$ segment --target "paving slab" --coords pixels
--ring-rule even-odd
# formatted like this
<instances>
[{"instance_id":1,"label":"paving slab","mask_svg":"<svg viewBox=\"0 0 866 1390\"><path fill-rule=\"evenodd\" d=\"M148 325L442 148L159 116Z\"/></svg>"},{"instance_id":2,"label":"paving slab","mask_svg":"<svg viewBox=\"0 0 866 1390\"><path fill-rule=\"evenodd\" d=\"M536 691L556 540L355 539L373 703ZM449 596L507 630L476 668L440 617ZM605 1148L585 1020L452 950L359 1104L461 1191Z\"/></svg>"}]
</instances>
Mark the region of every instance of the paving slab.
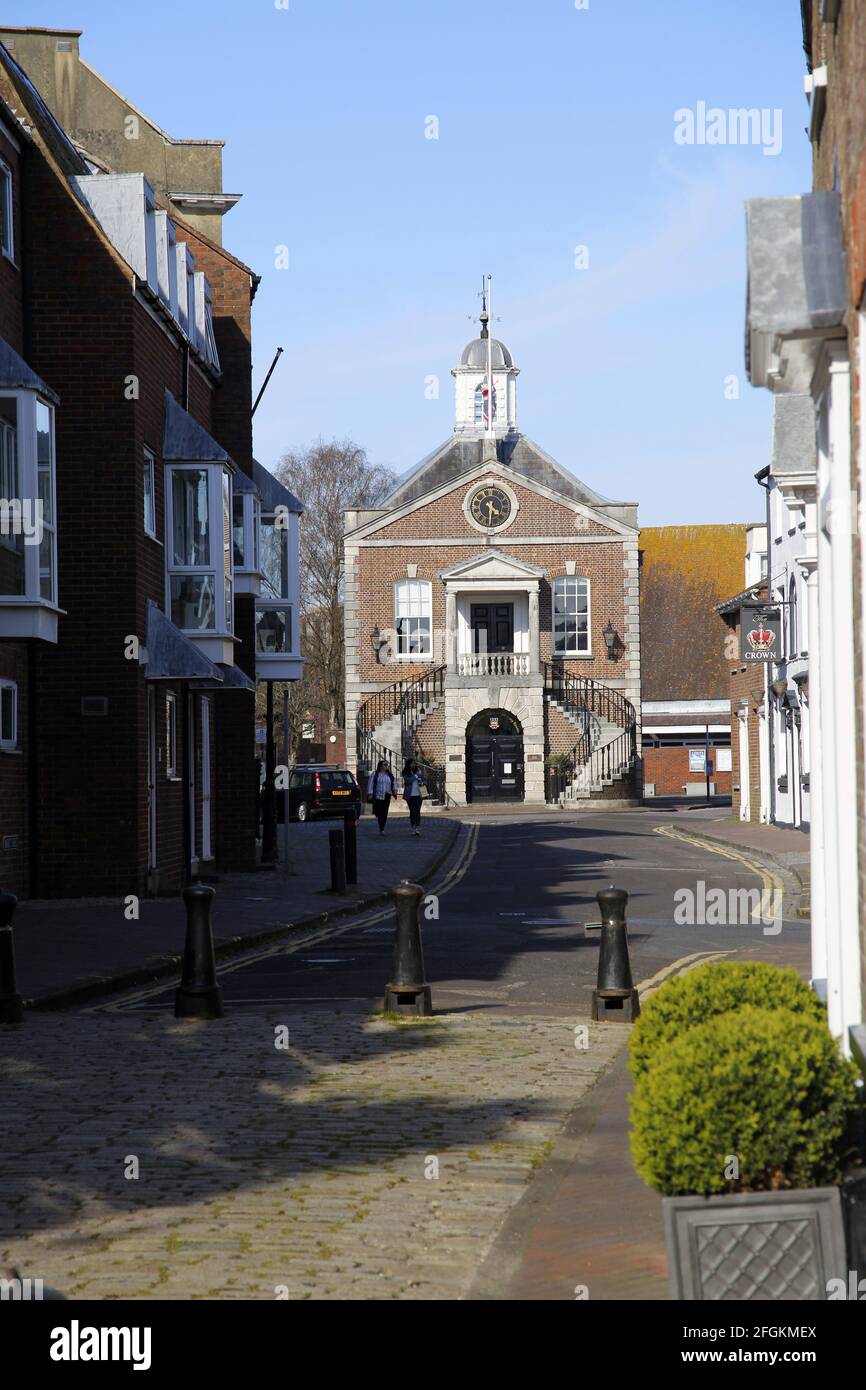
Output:
<instances>
[{"instance_id":1,"label":"paving slab","mask_svg":"<svg viewBox=\"0 0 866 1390\"><path fill-rule=\"evenodd\" d=\"M340 825L339 820L289 825L289 864L245 874L227 874L214 881L216 895L212 929L218 955L281 933L315 919L356 910L382 896L402 878L426 879L448 852L461 828L456 821L441 816L422 822L422 835L412 836L407 819L389 825L382 837L374 820L366 815L358 824L359 884L344 895L331 894L328 831ZM135 906L138 916L129 917L130 905L123 899L28 900L19 904L14 919L18 988L25 998L43 1005L65 1005L76 998L143 981L175 968L183 950L186 916L181 896L139 900Z\"/></svg>"}]
</instances>

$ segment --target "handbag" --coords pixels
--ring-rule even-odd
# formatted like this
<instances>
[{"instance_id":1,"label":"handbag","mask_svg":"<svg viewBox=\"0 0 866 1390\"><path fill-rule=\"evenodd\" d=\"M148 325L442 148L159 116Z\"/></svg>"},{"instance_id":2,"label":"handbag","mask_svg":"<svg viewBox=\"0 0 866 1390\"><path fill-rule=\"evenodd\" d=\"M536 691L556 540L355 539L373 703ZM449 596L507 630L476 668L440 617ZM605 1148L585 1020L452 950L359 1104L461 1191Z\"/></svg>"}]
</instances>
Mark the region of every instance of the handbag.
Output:
<instances>
[{"instance_id":1,"label":"handbag","mask_svg":"<svg viewBox=\"0 0 866 1390\"><path fill-rule=\"evenodd\" d=\"M419 782L419 796L422 801L430 796L429 790L423 782Z\"/></svg>"}]
</instances>

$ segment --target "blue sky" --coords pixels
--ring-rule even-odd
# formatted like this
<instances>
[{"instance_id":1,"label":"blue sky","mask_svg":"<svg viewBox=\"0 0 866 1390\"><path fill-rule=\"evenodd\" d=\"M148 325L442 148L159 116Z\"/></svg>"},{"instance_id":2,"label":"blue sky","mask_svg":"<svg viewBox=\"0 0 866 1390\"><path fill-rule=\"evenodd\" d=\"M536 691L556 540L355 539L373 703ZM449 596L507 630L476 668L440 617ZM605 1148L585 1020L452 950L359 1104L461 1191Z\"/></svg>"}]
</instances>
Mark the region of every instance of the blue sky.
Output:
<instances>
[{"instance_id":1,"label":"blue sky","mask_svg":"<svg viewBox=\"0 0 866 1390\"><path fill-rule=\"evenodd\" d=\"M271 468L284 450L324 437L353 437L375 461L405 472L453 429L453 366L471 336L481 274L493 273L496 334L509 345L517 365L519 426L592 487L609 497L639 502L642 524L756 520L763 512L753 474L768 460L771 398L749 386L744 374L745 198L806 191L811 182L799 9L794 0L590 0L586 10L569 0L505 0L474 5L462 0L289 0L284 10L270 0L150 0L146 8L101 0L34 0L8 9L8 22L82 28L82 56L175 137L225 138L224 187L244 196L224 222L225 244L263 276L254 309L255 387L279 344L285 351L255 419L257 455ZM674 112L704 102L708 107L782 110L782 152L768 157L759 145L684 145L674 142ZM425 380L439 377L439 400L425 398ZM289 269L276 269L276 247L289 247ZM576 246L588 247L589 266L575 268ZM725 398L729 377L739 377L739 399ZM438 140L424 138L429 116L438 118Z\"/></svg>"}]
</instances>

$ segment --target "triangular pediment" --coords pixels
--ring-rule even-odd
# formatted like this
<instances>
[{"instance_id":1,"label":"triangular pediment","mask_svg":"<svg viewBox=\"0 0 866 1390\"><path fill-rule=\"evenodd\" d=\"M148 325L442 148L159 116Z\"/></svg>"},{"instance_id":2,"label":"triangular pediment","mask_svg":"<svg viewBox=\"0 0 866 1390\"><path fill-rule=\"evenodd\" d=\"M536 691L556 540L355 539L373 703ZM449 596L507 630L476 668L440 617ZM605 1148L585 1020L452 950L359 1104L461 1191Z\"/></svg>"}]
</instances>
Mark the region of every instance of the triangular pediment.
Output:
<instances>
[{"instance_id":1,"label":"triangular pediment","mask_svg":"<svg viewBox=\"0 0 866 1390\"><path fill-rule=\"evenodd\" d=\"M612 536L637 537L637 528L627 520L614 515L618 509L634 510L633 504L605 504L604 508L591 505L552 491L541 483L526 477L516 477L513 470L499 462L483 461L466 472L442 482L439 487L412 500L394 504L393 497L373 514L367 513L362 523L351 528L349 533L359 540L369 538L447 495L470 487L473 483L502 480L514 487L523 488L548 502L564 508L575 516L574 530L577 535L588 527L602 529Z\"/></svg>"},{"instance_id":2,"label":"triangular pediment","mask_svg":"<svg viewBox=\"0 0 866 1390\"><path fill-rule=\"evenodd\" d=\"M542 568L521 560L505 552L488 550L448 567L439 573L442 580L457 579L483 582L487 580L525 579L539 579L545 574Z\"/></svg>"}]
</instances>

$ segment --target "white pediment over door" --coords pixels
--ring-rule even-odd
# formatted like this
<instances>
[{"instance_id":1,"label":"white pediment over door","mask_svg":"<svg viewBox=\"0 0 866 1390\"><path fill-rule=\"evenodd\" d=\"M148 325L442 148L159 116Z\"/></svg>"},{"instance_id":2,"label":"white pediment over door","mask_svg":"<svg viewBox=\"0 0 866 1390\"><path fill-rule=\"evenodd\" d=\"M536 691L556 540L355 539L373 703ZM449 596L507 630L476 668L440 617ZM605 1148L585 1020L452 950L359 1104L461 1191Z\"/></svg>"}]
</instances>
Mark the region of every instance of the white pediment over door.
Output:
<instances>
[{"instance_id":1,"label":"white pediment over door","mask_svg":"<svg viewBox=\"0 0 866 1390\"><path fill-rule=\"evenodd\" d=\"M537 581L543 576L544 572L542 568L517 559L504 553L496 551L488 551L450 566L439 573L446 585L451 581L458 581L474 584L494 583L504 581L520 582Z\"/></svg>"}]
</instances>

